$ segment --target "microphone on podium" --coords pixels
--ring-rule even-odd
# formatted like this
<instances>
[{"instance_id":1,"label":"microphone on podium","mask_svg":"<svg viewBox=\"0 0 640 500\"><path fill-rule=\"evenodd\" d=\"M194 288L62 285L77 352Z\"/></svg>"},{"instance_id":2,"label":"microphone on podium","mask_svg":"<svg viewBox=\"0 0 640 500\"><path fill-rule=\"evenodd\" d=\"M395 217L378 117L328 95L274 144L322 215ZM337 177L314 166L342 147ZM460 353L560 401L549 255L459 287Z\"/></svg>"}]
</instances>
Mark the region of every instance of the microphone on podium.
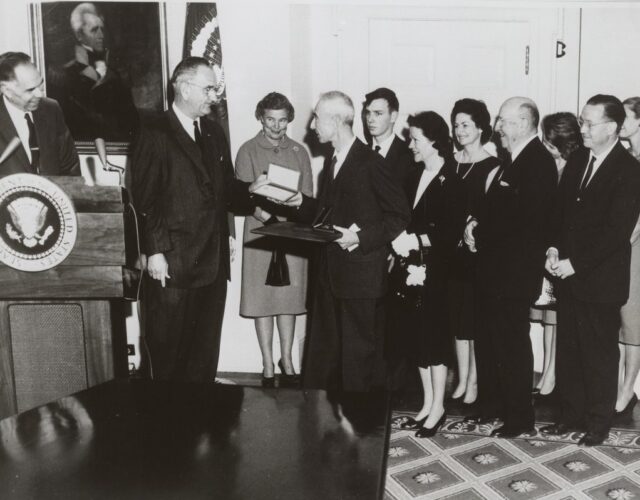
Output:
<instances>
[{"instance_id":1,"label":"microphone on podium","mask_svg":"<svg viewBox=\"0 0 640 500\"><path fill-rule=\"evenodd\" d=\"M102 164L103 169L108 172L116 172L123 173L125 169L123 167L112 164L108 162L105 142L103 138L96 138L94 141L98 156Z\"/></svg>"},{"instance_id":2,"label":"microphone on podium","mask_svg":"<svg viewBox=\"0 0 640 500\"><path fill-rule=\"evenodd\" d=\"M0 166L21 144L20 137L14 136L9 142L4 150L0 156Z\"/></svg>"}]
</instances>

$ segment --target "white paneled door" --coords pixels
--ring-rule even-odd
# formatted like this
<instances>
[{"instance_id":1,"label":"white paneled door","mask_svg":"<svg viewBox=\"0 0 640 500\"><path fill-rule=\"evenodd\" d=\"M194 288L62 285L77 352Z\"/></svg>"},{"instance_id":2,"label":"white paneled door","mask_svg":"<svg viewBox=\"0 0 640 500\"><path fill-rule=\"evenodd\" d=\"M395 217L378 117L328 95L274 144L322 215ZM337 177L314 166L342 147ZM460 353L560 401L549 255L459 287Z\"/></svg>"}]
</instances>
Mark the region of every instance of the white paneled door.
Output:
<instances>
[{"instance_id":1,"label":"white paneled door","mask_svg":"<svg viewBox=\"0 0 640 500\"><path fill-rule=\"evenodd\" d=\"M341 88L351 95L358 104L362 102L366 92L381 86L389 87L397 93L401 104L401 122L411 113L428 109L435 110L448 120L452 106L457 99L470 97L484 100L493 116L507 97L518 95L541 99L543 112L546 104L553 101L552 75L556 58L552 52L561 19L556 9L445 9L370 7L359 6L336 8L336 35L339 39L339 59L338 77ZM362 128L359 122L355 129L360 133ZM398 123L399 130L405 123Z\"/></svg>"}]
</instances>

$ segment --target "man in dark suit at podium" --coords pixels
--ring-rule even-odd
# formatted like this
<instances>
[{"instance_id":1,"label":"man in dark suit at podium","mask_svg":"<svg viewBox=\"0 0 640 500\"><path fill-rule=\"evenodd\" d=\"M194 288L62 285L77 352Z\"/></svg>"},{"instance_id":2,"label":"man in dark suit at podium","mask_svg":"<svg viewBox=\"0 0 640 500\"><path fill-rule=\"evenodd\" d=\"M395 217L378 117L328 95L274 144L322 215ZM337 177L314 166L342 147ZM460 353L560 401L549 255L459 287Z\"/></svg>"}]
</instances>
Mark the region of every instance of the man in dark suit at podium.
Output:
<instances>
[{"instance_id":1,"label":"man in dark suit at podium","mask_svg":"<svg viewBox=\"0 0 640 500\"><path fill-rule=\"evenodd\" d=\"M0 175L19 173L31 173L45 175L80 175L79 159L75 148L74 141L64 121L62 112L57 102L44 96L43 79L28 55L20 52L7 52L0 55L0 91L3 95L0 99L0 159L4 158L0 164Z\"/></svg>"},{"instance_id":2,"label":"man in dark suit at podium","mask_svg":"<svg viewBox=\"0 0 640 500\"><path fill-rule=\"evenodd\" d=\"M190 56L177 65L171 79L175 95L171 108L155 120L142 126L132 161L132 182L134 202L142 217L142 250L148 257L143 300L145 335L153 378L199 382L213 382L216 376L222 323L228 280L230 276L228 209L250 214L255 210L248 191L249 184L235 180L228 144L222 128L208 116L216 98L216 75L206 59Z\"/></svg>"},{"instance_id":3,"label":"man in dark suit at podium","mask_svg":"<svg viewBox=\"0 0 640 500\"><path fill-rule=\"evenodd\" d=\"M584 446L599 445L607 438L615 408L618 376L620 308L628 299L630 278L631 234L640 210L640 165L619 142L618 135L625 118L625 108L618 99L609 95L596 95L586 102L579 119L586 150L578 150L568 160L559 188L559 204L554 216L552 247L547 250L546 269L560 280L557 285L558 301L557 385L561 401L561 415L558 423L542 428L543 432L554 435L564 434L571 431L587 431L578 443Z\"/></svg>"},{"instance_id":4,"label":"man in dark suit at podium","mask_svg":"<svg viewBox=\"0 0 640 500\"><path fill-rule=\"evenodd\" d=\"M394 133L394 125L398 118L399 102L396 95L392 90L383 87L366 94L364 105L364 122L371 139L370 146L384 158L395 179L403 186L408 175L418 168L413 159L413 155L409 149L408 144Z\"/></svg>"},{"instance_id":5,"label":"man in dark suit at podium","mask_svg":"<svg viewBox=\"0 0 640 500\"><path fill-rule=\"evenodd\" d=\"M331 224L343 234L339 239L324 246L320 252L311 318L311 327L307 343L302 375L304 387L321 389L334 388L350 391L366 391L384 387L386 382L382 352L383 328L381 312L386 285L389 249L389 244L409 223L409 208L405 196L381 157L354 136L353 131L354 108L351 99L340 91L324 93L316 106L312 125L321 143L331 143L333 150L332 158L327 161L323 170L323 180L317 200L298 193L285 204L299 207L299 219L310 222L325 209L330 210L325 221Z\"/></svg>"}]
</instances>

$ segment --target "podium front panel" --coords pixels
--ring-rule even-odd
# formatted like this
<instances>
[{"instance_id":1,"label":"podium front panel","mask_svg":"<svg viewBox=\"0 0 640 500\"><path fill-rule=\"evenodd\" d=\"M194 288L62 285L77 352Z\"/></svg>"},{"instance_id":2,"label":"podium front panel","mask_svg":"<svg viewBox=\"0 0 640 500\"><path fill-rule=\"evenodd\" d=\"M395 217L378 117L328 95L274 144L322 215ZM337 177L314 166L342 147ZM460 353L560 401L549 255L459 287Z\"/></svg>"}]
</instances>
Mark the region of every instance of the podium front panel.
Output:
<instances>
[{"instance_id":1,"label":"podium front panel","mask_svg":"<svg viewBox=\"0 0 640 500\"><path fill-rule=\"evenodd\" d=\"M82 308L80 304L66 303L62 304L10 304L9 309L10 328L17 410L20 412L51 401L65 394L76 392L87 388L87 375Z\"/></svg>"}]
</instances>

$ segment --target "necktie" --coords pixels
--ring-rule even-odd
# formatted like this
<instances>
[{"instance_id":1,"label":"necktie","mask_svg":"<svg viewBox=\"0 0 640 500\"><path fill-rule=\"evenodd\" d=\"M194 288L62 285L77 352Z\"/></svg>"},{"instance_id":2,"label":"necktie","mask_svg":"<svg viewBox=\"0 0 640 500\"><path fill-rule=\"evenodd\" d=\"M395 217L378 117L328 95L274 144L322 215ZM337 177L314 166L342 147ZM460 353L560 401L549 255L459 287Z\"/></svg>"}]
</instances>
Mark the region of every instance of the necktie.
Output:
<instances>
[{"instance_id":1,"label":"necktie","mask_svg":"<svg viewBox=\"0 0 640 500\"><path fill-rule=\"evenodd\" d=\"M31 168L33 172L38 174L40 173L39 166L39 149L37 137L34 124L29 113L25 113L25 120L26 118L29 134L29 146L31 154Z\"/></svg>"},{"instance_id":2,"label":"necktie","mask_svg":"<svg viewBox=\"0 0 640 500\"><path fill-rule=\"evenodd\" d=\"M194 120L193 124L194 126L194 135L196 144L198 145L204 157L205 148L204 146L204 142L201 134L198 122L198 120Z\"/></svg>"},{"instance_id":3,"label":"necktie","mask_svg":"<svg viewBox=\"0 0 640 500\"><path fill-rule=\"evenodd\" d=\"M587 186L591 177L593 171L593 167L596 159L594 155L590 161L587 168L586 173L581 183L579 191L583 191Z\"/></svg>"},{"instance_id":4,"label":"necktie","mask_svg":"<svg viewBox=\"0 0 640 500\"><path fill-rule=\"evenodd\" d=\"M379 145L377 145L374 147L374 151L379 154L380 154L381 148Z\"/></svg>"}]
</instances>

